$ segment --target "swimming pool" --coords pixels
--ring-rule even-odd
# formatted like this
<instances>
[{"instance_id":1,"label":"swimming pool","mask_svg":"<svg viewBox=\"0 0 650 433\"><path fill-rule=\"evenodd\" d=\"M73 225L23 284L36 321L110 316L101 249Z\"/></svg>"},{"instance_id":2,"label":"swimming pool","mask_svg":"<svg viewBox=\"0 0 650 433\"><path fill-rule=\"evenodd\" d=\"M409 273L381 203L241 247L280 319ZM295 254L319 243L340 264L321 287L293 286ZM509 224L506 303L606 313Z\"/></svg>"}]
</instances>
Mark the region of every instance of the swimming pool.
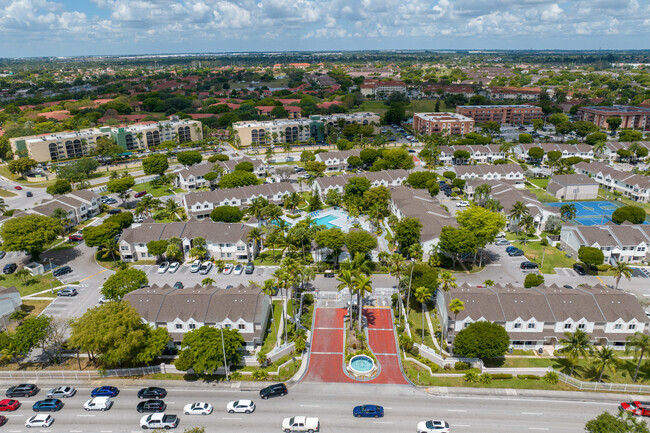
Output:
<instances>
[{"instance_id":1,"label":"swimming pool","mask_svg":"<svg viewBox=\"0 0 650 433\"><path fill-rule=\"evenodd\" d=\"M331 223L331 221L338 219L338 217L333 215L328 215L323 217L317 218L315 219L315 223L319 225L323 225L327 227L328 229L333 228L342 228L339 226Z\"/></svg>"}]
</instances>

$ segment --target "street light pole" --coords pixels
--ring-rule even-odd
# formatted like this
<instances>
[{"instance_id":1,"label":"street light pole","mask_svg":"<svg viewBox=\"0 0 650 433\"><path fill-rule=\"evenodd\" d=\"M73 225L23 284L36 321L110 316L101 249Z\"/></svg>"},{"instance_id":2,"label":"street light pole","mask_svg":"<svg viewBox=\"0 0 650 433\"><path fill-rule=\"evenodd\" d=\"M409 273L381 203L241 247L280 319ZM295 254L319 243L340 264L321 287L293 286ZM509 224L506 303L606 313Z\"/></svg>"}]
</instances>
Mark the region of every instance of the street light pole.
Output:
<instances>
[{"instance_id":1,"label":"street light pole","mask_svg":"<svg viewBox=\"0 0 650 433\"><path fill-rule=\"evenodd\" d=\"M222 344L222 348L224 360L224 364L225 368L226 376L227 381L229 381L229 372L227 360L225 350L224 338L223 333L223 324L220 328L221 334Z\"/></svg>"},{"instance_id":2,"label":"street light pole","mask_svg":"<svg viewBox=\"0 0 650 433\"><path fill-rule=\"evenodd\" d=\"M53 259L49 258L49 269L52 273L52 279L50 279L50 289L52 294L54 293L53 291L52 280L54 277L52 269L51 260Z\"/></svg>"},{"instance_id":3,"label":"street light pole","mask_svg":"<svg viewBox=\"0 0 650 433\"><path fill-rule=\"evenodd\" d=\"M412 276L415 264L415 260L411 258L412 266L411 271L409 279L409 285L407 294L407 298L406 302L407 302L406 310L406 314L405 321L408 322L409 306L410 293L412 281Z\"/></svg>"}]
</instances>

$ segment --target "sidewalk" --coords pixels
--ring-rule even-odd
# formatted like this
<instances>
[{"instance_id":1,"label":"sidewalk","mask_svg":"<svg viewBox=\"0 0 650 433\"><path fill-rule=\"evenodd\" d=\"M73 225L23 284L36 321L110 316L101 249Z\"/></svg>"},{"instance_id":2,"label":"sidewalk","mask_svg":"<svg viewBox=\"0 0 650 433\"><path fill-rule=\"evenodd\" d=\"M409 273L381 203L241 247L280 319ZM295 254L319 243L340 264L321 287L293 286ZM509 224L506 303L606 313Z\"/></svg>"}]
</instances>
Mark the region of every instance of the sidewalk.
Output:
<instances>
[{"instance_id":1,"label":"sidewalk","mask_svg":"<svg viewBox=\"0 0 650 433\"><path fill-rule=\"evenodd\" d=\"M470 396L483 397L503 397L565 399L585 401L613 401L619 403L622 401L639 400L643 401L647 399L647 395L643 395L612 393L589 392L579 391L560 391L540 390L518 389L492 388L451 387L417 387L422 390L433 396L438 396L451 397L458 396L466 397Z\"/></svg>"}]
</instances>

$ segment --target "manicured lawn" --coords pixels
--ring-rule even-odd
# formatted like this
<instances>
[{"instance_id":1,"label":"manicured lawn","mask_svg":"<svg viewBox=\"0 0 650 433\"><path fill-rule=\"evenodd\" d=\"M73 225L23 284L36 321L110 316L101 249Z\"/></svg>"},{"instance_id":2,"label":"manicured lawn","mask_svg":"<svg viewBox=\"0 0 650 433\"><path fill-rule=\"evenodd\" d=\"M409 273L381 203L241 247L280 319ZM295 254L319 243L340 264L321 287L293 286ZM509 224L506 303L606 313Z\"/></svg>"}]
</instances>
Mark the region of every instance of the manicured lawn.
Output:
<instances>
[{"instance_id":1,"label":"manicured lawn","mask_svg":"<svg viewBox=\"0 0 650 433\"><path fill-rule=\"evenodd\" d=\"M276 328L278 331L282 322L282 301L273 301L273 323L269 322L267 326L268 331L265 335L264 341L262 346L261 351L267 353L275 347L277 333L276 332Z\"/></svg>"},{"instance_id":2,"label":"manicured lawn","mask_svg":"<svg viewBox=\"0 0 650 433\"><path fill-rule=\"evenodd\" d=\"M61 284L57 279L51 280L51 273L34 277L30 276L26 279L26 283L15 274L4 275L0 276L0 285L7 287L14 286L17 288L21 296L25 296L50 289L50 281L52 281L52 287L55 288L61 286ZM40 296L48 297L53 295L48 292L41 295Z\"/></svg>"},{"instance_id":3,"label":"manicured lawn","mask_svg":"<svg viewBox=\"0 0 650 433\"><path fill-rule=\"evenodd\" d=\"M549 182L549 179L539 178L535 178L533 179L528 179L527 181L545 190Z\"/></svg>"},{"instance_id":4,"label":"manicured lawn","mask_svg":"<svg viewBox=\"0 0 650 433\"><path fill-rule=\"evenodd\" d=\"M560 201L556 198L545 192L545 191L530 185L526 185L526 188L531 192L536 195L537 199L542 202L557 202Z\"/></svg>"},{"instance_id":5,"label":"manicured lawn","mask_svg":"<svg viewBox=\"0 0 650 433\"><path fill-rule=\"evenodd\" d=\"M422 100L412 100L410 104L406 106L406 114L409 116L416 112L434 112L436 104L436 99L424 99ZM359 110L354 111L369 111L382 115L390 108L382 101L364 101L361 105ZM444 111L453 112L455 109L446 108L444 102L440 100L439 108L440 112Z\"/></svg>"},{"instance_id":6,"label":"manicured lawn","mask_svg":"<svg viewBox=\"0 0 650 433\"><path fill-rule=\"evenodd\" d=\"M553 358L515 358L507 357L498 359L483 361L486 367L494 368L498 367L507 368L524 368L547 367L556 365L556 360Z\"/></svg>"},{"instance_id":7,"label":"manicured lawn","mask_svg":"<svg viewBox=\"0 0 650 433\"><path fill-rule=\"evenodd\" d=\"M619 363L613 375L610 370L605 370L603 377L603 382L622 383L633 383L632 379L638 362L633 359L622 359ZM598 374L589 359L580 359L572 376L580 380L594 382L598 381ZM646 361L644 356L644 361L640 368L637 380L637 384L650 384L650 362ZM555 370L568 374L570 373L570 364L564 358L554 358L552 366ZM618 356L623 356L623 352L621 352Z\"/></svg>"},{"instance_id":8,"label":"manicured lawn","mask_svg":"<svg viewBox=\"0 0 650 433\"><path fill-rule=\"evenodd\" d=\"M17 195L15 192L3 188L1 189L0 190L0 197L8 198L9 197L13 197Z\"/></svg>"},{"instance_id":9,"label":"manicured lawn","mask_svg":"<svg viewBox=\"0 0 650 433\"><path fill-rule=\"evenodd\" d=\"M282 251L275 249L275 262L273 259L273 250L266 250L260 253L255 259L253 263L258 266L262 265L265 266L276 266L280 264Z\"/></svg>"},{"instance_id":10,"label":"manicured lawn","mask_svg":"<svg viewBox=\"0 0 650 433\"><path fill-rule=\"evenodd\" d=\"M528 242L524 245L523 241L515 241L511 243L518 248L522 249L527 259L539 264L541 272L547 274L555 273L553 269L558 267L565 268L571 268L576 261L565 256L565 252L551 246L542 246L540 242Z\"/></svg>"},{"instance_id":11,"label":"manicured lawn","mask_svg":"<svg viewBox=\"0 0 650 433\"><path fill-rule=\"evenodd\" d=\"M173 195L173 192L170 187L166 186L153 185L149 182L144 182L146 183L136 184L132 189L137 192L146 191L154 197L160 197L164 196Z\"/></svg>"},{"instance_id":12,"label":"manicured lawn","mask_svg":"<svg viewBox=\"0 0 650 433\"><path fill-rule=\"evenodd\" d=\"M435 350L436 346L434 345L432 337L430 333L426 317L424 317L424 322L421 320L423 319L423 315L421 311L421 304L417 302L413 301L409 313L409 323L411 326L411 334L414 342L425 345ZM433 306L432 302L428 306L429 310L428 314L430 315L435 333L438 328L437 318L436 320L432 312ZM424 342L422 342L422 324L424 323Z\"/></svg>"}]
</instances>

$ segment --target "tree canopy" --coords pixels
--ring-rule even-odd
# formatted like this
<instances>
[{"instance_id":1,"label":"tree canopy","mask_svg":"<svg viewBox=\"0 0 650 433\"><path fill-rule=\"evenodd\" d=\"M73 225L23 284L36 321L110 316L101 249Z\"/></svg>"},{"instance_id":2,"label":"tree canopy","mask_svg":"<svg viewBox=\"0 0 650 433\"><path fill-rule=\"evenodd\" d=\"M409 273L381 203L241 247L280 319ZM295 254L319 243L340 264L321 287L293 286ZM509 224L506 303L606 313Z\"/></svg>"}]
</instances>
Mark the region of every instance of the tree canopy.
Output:
<instances>
[{"instance_id":1,"label":"tree canopy","mask_svg":"<svg viewBox=\"0 0 650 433\"><path fill-rule=\"evenodd\" d=\"M189 166L197 164L202 161L202 154L198 151L185 151L177 153L177 161L181 164L185 166Z\"/></svg>"},{"instance_id":2,"label":"tree canopy","mask_svg":"<svg viewBox=\"0 0 650 433\"><path fill-rule=\"evenodd\" d=\"M233 206L220 206L213 209L210 215L211 219L214 221L231 223L240 222L245 213L238 208Z\"/></svg>"},{"instance_id":3,"label":"tree canopy","mask_svg":"<svg viewBox=\"0 0 650 433\"><path fill-rule=\"evenodd\" d=\"M260 181L255 174L245 171L237 170L231 173L223 175L218 185L220 189L221 188L231 188L244 186L251 185L256 185L260 183Z\"/></svg>"},{"instance_id":4,"label":"tree canopy","mask_svg":"<svg viewBox=\"0 0 650 433\"><path fill-rule=\"evenodd\" d=\"M504 327L496 323L484 321L480 321L472 323L457 334L454 343L454 354L467 357L479 358L483 360L490 359L502 356L506 353L510 343L510 338Z\"/></svg>"},{"instance_id":5,"label":"tree canopy","mask_svg":"<svg viewBox=\"0 0 650 433\"><path fill-rule=\"evenodd\" d=\"M126 268L128 269L119 270L108 278L102 287L101 292L103 296L110 300L120 300L128 293L141 287L148 284L148 279L145 272L134 268Z\"/></svg>"},{"instance_id":6,"label":"tree canopy","mask_svg":"<svg viewBox=\"0 0 650 433\"><path fill-rule=\"evenodd\" d=\"M604 253L600 249L595 247L581 246L578 252L578 257L580 261L591 267L595 267L604 263Z\"/></svg>"},{"instance_id":7,"label":"tree canopy","mask_svg":"<svg viewBox=\"0 0 650 433\"><path fill-rule=\"evenodd\" d=\"M358 254L365 256L373 249L377 247L377 239L373 234L363 230L359 230L351 229L345 236L345 244L350 255L354 257Z\"/></svg>"},{"instance_id":8,"label":"tree canopy","mask_svg":"<svg viewBox=\"0 0 650 433\"><path fill-rule=\"evenodd\" d=\"M637 206L629 205L627 206L623 206L615 210L612 215L612 221L617 224L621 224L626 221L627 221L633 224L642 224L646 218L646 214L644 208Z\"/></svg>"},{"instance_id":9,"label":"tree canopy","mask_svg":"<svg viewBox=\"0 0 650 433\"><path fill-rule=\"evenodd\" d=\"M394 239L403 255L408 255L409 250L412 245L420 243L420 232L423 224L416 218L410 216L399 221L394 228Z\"/></svg>"},{"instance_id":10,"label":"tree canopy","mask_svg":"<svg viewBox=\"0 0 650 433\"><path fill-rule=\"evenodd\" d=\"M0 237L2 240L2 248L6 251L26 251L34 258L38 258L45 246L58 237L62 227L61 222L57 219L49 217L37 215L29 215L8 219L0 228Z\"/></svg>"},{"instance_id":11,"label":"tree canopy","mask_svg":"<svg viewBox=\"0 0 650 433\"><path fill-rule=\"evenodd\" d=\"M159 154L155 154L147 157L142 162L143 171L147 175L163 175L169 167L168 159L166 155Z\"/></svg>"},{"instance_id":12,"label":"tree canopy","mask_svg":"<svg viewBox=\"0 0 650 433\"><path fill-rule=\"evenodd\" d=\"M192 368L195 373L202 375L216 373L217 369L225 365L224 358L224 351L225 349L226 359L229 365L237 364L242 360L243 354L241 350L245 342L238 330L234 329L221 329L211 326L203 326L185 334L182 341L178 358L175 362L176 368L182 371L186 371ZM222 346L221 332L223 336L224 345Z\"/></svg>"}]
</instances>

